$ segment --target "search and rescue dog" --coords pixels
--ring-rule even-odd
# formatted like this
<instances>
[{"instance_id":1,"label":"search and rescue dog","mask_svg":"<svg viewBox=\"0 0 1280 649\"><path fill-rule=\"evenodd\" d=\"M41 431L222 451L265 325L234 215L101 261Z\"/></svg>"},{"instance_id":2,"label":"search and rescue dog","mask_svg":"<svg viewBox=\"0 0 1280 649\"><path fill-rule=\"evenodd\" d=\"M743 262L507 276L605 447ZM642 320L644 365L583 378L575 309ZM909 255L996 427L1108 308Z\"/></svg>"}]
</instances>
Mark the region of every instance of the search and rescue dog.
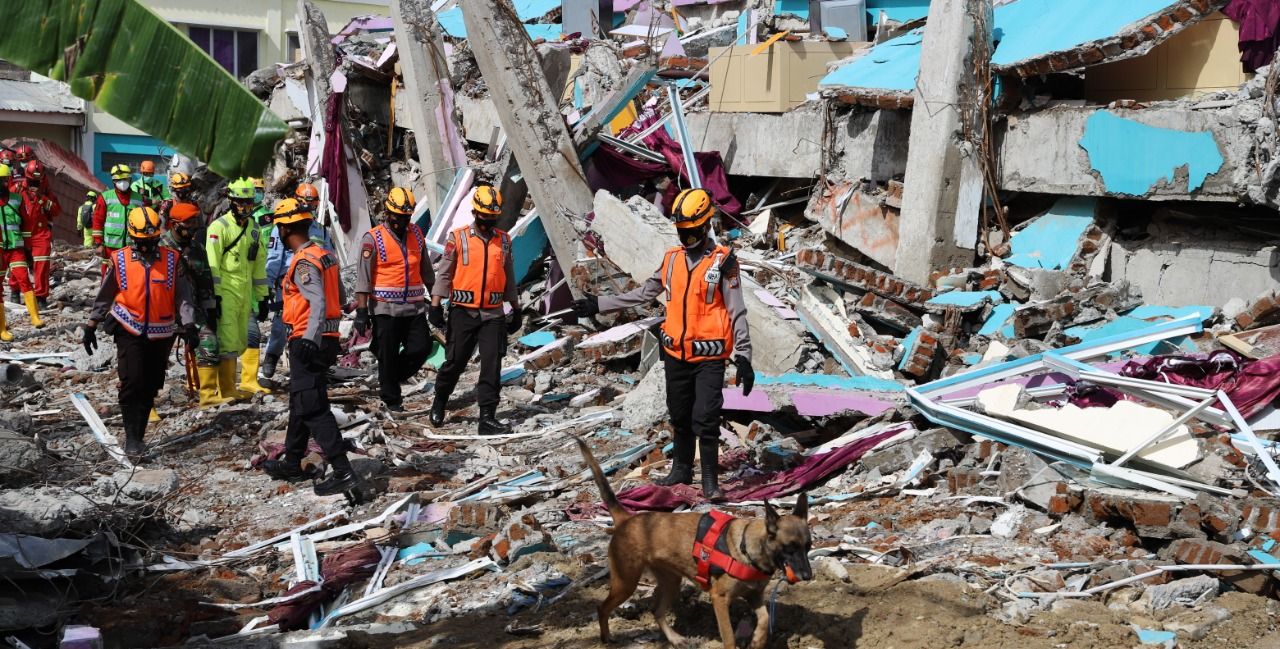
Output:
<instances>
[{"instance_id":1,"label":"search and rescue dog","mask_svg":"<svg viewBox=\"0 0 1280 649\"><path fill-rule=\"evenodd\" d=\"M726 649L735 648L734 630L730 620L730 601L744 599L755 611L756 624L749 648L762 649L768 640L769 614L765 601L765 587L775 572L782 570L791 583L813 578L808 558L811 541L807 520L807 495L801 494L791 514L782 516L766 501L764 519L735 519L719 512L699 513L631 513L621 505L585 441L575 438L613 520L608 554L610 574L609 594L598 608L601 642L610 642L609 615L633 594L644 571L650 569L656 580L654 616L667 641L681 648L685 639L673 630L665 617L678 595L682 578L691 580L710 593L719 631Z\"/></svg>"}]
</instances>

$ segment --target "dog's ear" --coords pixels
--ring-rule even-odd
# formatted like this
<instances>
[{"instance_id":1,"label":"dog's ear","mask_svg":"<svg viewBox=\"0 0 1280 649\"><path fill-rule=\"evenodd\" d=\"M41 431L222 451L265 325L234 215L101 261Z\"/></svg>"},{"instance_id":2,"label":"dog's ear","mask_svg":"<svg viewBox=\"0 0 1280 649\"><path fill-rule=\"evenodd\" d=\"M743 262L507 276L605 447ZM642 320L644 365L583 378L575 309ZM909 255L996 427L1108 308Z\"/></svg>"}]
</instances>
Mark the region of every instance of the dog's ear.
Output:
<instances>
[{"instance_id":1,"label":"dog's ear","mask_svg":"<svg viewBox=\"0 0 1280 649\"><path fill-rule=\"evenodd\" d=\"M808 500L807 493L801 493L798 497L795 505L792 511L792 515L806 521L808 517Z\"/></svg>"},{"instance_id":2,"label":"dog's ear","mask_svg":"<svg viewBox=\"0 0 1280 649\"><path fill-rule=\"evenodd\" d=\"M780 518L774 507L770 504L768 500L764 500L764 505L767 534L771 537L775 536L777 531Z\"/></svg>"}]
</instances>

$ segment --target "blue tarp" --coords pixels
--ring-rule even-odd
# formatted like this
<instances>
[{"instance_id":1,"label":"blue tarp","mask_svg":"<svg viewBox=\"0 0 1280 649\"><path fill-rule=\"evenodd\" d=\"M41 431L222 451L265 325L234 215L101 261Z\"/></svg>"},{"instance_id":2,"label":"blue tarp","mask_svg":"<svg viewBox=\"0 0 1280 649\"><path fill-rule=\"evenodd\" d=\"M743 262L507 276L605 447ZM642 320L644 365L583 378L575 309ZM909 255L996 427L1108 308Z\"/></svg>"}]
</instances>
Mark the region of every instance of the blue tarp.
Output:
<instances>
[{"instance_id":1,"label":"blue tarp","mask_svg":"<svg viewBox=\"0 0 1280 649\"><path fill-rule=\"evenodd\" d=\"M1129 0L1106 2L1087 0L1016 0L994 8L993 38L997 43L992 59L994 66L1006 65L1070 49L1117 33L1124 27L1156 13L1173 4L1172 0ZM833 71L821 80L820 88L850 87L890 91L909 91L914 87L918 74L923 27L871 48L865 55Z\"/></svg>"}]
</instances>

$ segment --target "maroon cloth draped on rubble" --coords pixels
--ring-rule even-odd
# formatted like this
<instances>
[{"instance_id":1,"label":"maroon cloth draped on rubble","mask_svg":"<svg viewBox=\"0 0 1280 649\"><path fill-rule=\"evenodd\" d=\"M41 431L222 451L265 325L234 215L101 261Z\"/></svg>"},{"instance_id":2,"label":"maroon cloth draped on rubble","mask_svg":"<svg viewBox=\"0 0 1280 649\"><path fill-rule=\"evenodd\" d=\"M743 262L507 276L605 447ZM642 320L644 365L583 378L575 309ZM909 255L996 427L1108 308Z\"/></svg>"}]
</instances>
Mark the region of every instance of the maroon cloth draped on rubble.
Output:
<instances>
[{"instance_id":1,"label":"maroon cloth draped on rubble","mask_svg":"<svg viewBox=\"0 0 1280 649\"><path fill-rule=\"evenodd\" d=\"M908 427L895 427L886 431L832 450L826 453L807 456L799 465L785 471L762 474L722 484L729 502L755 501L779 498L801 492L825 480L859 459L878 444L909 429ZM662 486L650 484L618 492L618 500L631 511L671 511L683 506L693 506L706 502L699 488L687 485Z\"/></svg>"},{"instance_id":2,"label":"maroon cloth draped on rubble","mask_svg":"<svg viewBox=\"0 0 1280 649\"><path fill-rule=\"evenodd\" d=\"M1259 68L1270 64L1280 44L1280 3L1275 0L1233 0L1221 12L1240 25L1239 48L1242 54L1241 59L1246 72L1254 72Z\"/></svg>"},{"instance_id":3,"label":"maroon cloth draped on rubble","mask_svg":"<svg viewBox=\"0 0 1280 649\"><path fill-rule=\"evenodd\" d=\"M343 93L334 93L329 96L326 109L327 115L324 126L325 134L325 143L320 164L320 174L325 180L329 188L329 199L337 213L339 222L345 232L350 230L350 210L347 180L347 165L341 127L341 119L343 107Z\"/></svg>"},{"instance_id":4,"label":"maroon cloth draped on rubble","mask_svg":"<svg viewBox=\"0 0 1280 649\"><path fill-rule=\"evenodd\" d=\"M1205 357L1193 356L1164 356L1126 363L1120 373L1126 376L1225 392L1244 418L1248 419L1273 402L1280 393L1280 355L1258 360L1249 359L1228 351L1217 351Z\"/></svg>"},{"instance_id":5,"label":"maroon cloth draped on rubble","mask_svg":"<svg viewBox=\"0 0 1280 649\"><path fill-rule=\"evenodd\" d=\"M371 541L326 554L321 563L320 569L322 578L321 588L291 601L274 607L268 613L269 622L280 625L282 632L308 628L308 618L320 605L339 594L348 586L373 575L381 559L380 552ZM282 594L285 596L303 592L317 585L311 581L301 581Z\"/></svg>"}]
</instances>

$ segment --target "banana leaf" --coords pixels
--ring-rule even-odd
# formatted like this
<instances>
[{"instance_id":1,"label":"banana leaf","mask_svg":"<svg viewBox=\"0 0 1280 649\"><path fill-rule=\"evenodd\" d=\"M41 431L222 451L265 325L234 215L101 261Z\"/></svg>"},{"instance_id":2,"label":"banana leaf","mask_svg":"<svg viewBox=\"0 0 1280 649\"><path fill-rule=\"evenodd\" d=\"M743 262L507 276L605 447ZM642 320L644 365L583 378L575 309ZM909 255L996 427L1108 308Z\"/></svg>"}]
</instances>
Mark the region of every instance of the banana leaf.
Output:
<instances>
[{"instance_id":1,"label":"banana leaf","mask_svg":"<svg viewBox=\"0 0 1280 649\"><path fill-rule=\"evenodd\" d=\"M155 137L181 153L205 162L213 171L225 177L260 176L273 155L274 145L286 135L287 125L214 60L166 21L135 0L35 0L8 3L4 28L0 32L0 57L33 71L68 83L73 93L128 124Z\"/></svg>"}]
</instances>

